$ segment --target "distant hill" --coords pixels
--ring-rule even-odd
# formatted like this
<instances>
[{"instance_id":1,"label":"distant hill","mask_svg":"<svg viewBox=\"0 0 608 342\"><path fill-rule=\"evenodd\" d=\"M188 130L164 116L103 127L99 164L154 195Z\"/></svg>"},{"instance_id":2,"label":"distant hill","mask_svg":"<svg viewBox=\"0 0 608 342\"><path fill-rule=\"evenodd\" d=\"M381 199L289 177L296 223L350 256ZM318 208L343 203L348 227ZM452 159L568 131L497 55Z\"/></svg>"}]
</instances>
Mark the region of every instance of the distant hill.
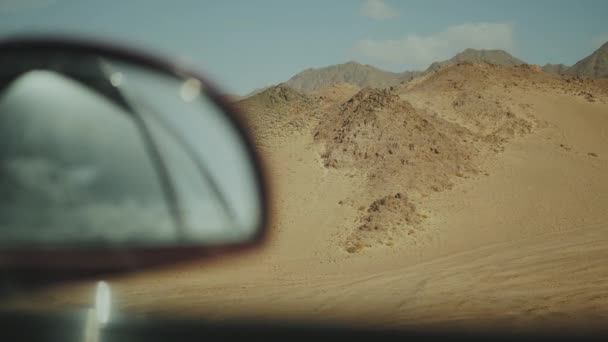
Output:
<instances>
[{"instance_id":1,"label":"distant hill","mask_svg":"<svg viewBox=\"0 0 608 342\"><path fill-rule=\"evenodd\" d=\"M453 64L464 62L468 62L477 63L484 62L497 65L506 65L508 66L526 64L525 62L515 57L503 50L478 50L469 48L459 53L450 59L444 61L432 63L426 71L426 72L433 71L443 66Z\"/></svg>"},{"instance_id":2,"label":"distant hill","mask_svg":"<svg viewBox=\"0 0 608 342\"><path fill-rule=\"evenodd\" d=\"M559 75L565 75L567 71L570 68L566 65L562 64L550 64L550 63L543 66L542 67L543 71L544 71L550 74Z\"/></svg>"},{"instance_id":3,"label":"distant hill","mask_svg":"<svg viewBox=\"0 0 608 342\"><path fill-rule=\"evenodd\" d=\"M353 61L345 63L321 68L305 70L297 74L285 83L294 89L305 92L311 92L334 85L346 83L360 87L385 88L399 83L404 80L408 80L411 77L416 76L420 72L410 72L408 71L400 73L388 72L369 65L365 65Z\"/></svg>"},{"instance_id":4,"label":"distant hill","mask_svg":"<svg viewBox=\"0 0 608 342\"><path fill-rule=\"evenodd\" d=\"M587 78L608 78L608 42L606 42L598 49L588 56L578 62L573 66L567 70L567 75L572 76L577 76Z\"/></svg>"}]
</instances>

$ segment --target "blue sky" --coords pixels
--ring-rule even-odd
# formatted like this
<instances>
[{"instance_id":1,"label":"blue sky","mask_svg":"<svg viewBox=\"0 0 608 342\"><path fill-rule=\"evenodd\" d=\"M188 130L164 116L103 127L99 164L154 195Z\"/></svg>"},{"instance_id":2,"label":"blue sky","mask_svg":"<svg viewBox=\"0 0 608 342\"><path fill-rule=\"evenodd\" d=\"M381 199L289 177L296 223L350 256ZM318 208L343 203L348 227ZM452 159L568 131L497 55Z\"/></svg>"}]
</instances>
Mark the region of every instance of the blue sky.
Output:
<instances>
[{"instance_id":1,"label":"blue sky","mask_svg":"<svg viewBox=\"0 0 608 342\"><path fill-rule=\"evenodd\" d=\"M229 91L244 94L256 88L284 81L301 70L355 60L393 71L425 68L433 61L448 58L467 47L482 48L501 48L530 63L543 64L548 62L572 64L589 54L603 42L608 41L608 0L580 0L576 1L554 0L477 0L426 0L422 1L374 0L182 0L166 1L144 0L119 1L79 0L1 0L0 5L0 36L5 37L20 33L63 33L109 39L189 61Z\"/></svg>"}]
</instances>

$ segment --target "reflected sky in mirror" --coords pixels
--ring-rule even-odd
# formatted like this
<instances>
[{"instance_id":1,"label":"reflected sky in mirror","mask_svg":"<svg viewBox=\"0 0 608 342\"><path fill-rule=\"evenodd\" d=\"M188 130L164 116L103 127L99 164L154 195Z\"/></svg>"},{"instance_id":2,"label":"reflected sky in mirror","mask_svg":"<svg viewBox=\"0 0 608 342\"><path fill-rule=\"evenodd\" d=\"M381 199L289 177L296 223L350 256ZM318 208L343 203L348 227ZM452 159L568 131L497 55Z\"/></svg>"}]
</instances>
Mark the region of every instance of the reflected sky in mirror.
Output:
<instances>
[{"instance_id":1,"label":"reflected sky in mirror","mask_svg":"<svg viewBox=\"0 0 608 342\"><path fill-rule=\"evenodd\" d=\"M180 244L201 245L245 241L253 237L260 225L261 216L260 189L255 176L254 167L241 138L219 108L205 97L202 85L195 79L178 79L130 65L104 60L100 64L102 72L97 75L118 91L115 95L101 94L91 87L59 73L39 70L26 73L8 83L0 92L0 171L2 175L0 210L0 240L4 246L36 244L81 245L113 244L158 246ZM172 203L159 179L163 174L151 156L151 146L160 156L178 207L180 220L174 220L168 203ZM153 140L147 145L146 134Z\"/></svg>"},{"instance_id":2,"label":"reflected sky in mirror","mask_svg":"<svg viewBox=\"0 0 608 342\"><path fill-rule=\"evenodd\" d=\"M135 125L123 109L75 81L50 71L30 71L16 79L4 90L0 99L0 171L2 175L0 215L0 230L2 244L50 244L137 242L144 233L147 242L162 243L176 240L176 230L167 212L158 180Z\"/></svg>"}]
</instances>

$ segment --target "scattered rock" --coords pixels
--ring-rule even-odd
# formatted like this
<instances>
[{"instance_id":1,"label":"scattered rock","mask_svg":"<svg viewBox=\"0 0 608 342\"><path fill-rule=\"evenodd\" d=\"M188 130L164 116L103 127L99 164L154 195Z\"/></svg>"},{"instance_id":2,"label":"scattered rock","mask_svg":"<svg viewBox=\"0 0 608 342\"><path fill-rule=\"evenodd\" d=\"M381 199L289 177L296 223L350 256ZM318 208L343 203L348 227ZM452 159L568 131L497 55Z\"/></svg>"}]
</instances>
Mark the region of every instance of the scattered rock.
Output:
<instances>
[{"instance_id":1,"label":"scattered rock","mask_svg":"<svg viewBox=\"0 0 608 342\"><path fill-rule=\"evenodd\" d=\"M395 194L382 197L371 203L356 221L356 226L347 239L345 247L349 253L355 253L362 250L363 246L372 247L378 244L388 245L388 241L401 238L406 236L406 232L415 230L422 221L423 217L418 212L416 207L408 198L405 194L399 192Z\"/></svg>"}]
</instances>

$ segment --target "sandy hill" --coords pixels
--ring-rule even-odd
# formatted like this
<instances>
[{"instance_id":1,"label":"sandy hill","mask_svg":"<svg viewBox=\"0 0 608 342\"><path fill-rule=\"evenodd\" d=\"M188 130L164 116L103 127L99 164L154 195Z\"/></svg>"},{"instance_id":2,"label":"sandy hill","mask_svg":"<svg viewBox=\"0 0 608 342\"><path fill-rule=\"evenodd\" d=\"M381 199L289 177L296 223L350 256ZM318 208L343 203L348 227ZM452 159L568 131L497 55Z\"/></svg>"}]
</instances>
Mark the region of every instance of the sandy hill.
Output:
<instances>
[{"instance_id":1,"label":"sandy hill","mask_svg":"<svg viewBox=\"0 0 608 342\"><path fill-rule=\"evenodd\" d=\"M337 114L323 117L314 133L315 141L322 145L321 158L325 167L352 171L365 179L368 194L374 194L379 198L373 198L371 204L365 204L345 242L345 247L350 253L378 245L392 245L407 237L406 232L414 233L422 217L408 198L412 192L417 194L438 191L452 186L451 178L475 171L471 161L476 152L467 145L473 138L466 130L416 109L409 103L387 89L382 90L365 88L343 103ZM391 179L390 186L385 183L387 179Z\"/></svg>"},{"instance_id":2,"label":"sandy hill","mask_svg":"<svg viewBox=\"0 0 608 342\"><path fill-rule=\"evenodd\" d=\"M366 87L383 88L391 86L415 76L418 72L411 72L395 73L382 70L369 65L365 65L352 61L351 62L315 69L307 69L297 74L290 79L286 83L294 89L306 92L315 91L328 86L342 83L346 83L361 87Z\"/></svg>"},{"instance_id":3,"label":"sandy hill","mask_svg":"<svg viewBox=\"0 0 608 342\"><path fill-rule=\"evenodd\" d=\"M478 63L483 62L498 65L515 65L526 64L521 60L515 57L503 50L478 50L469 48L459 53L450 59L445 61L437 62L432 63L426 71L432 71L446 65L455 64L463 62L469 62Z\"/></svg>"},{"instance_id":4,"label":"sandy hill","mask_svg":"<svg viewBox=\"0 0 608 342\"><path fill-rule=\"evenodd\" d=\"M567 75L588 78L608 78L608 41L590 55L581 60L567 70Z\"/></svg>"},{"instance_id":5,"label":"sandy hill","mask_svg":"<svg viewBox=\"0 0 608 342\"><path fill-rule=\"evenodd\" d=\"M444 67L437 72L408 83L385 90L365 88L341 104L335 114L323 116L314 132L314 140L320 144L322 164L328 169L347 170L363 177L368 194L375 195L359 214L345 245L348 251L357 251L379 245L392 245L417 233L419 223L424 221L424 215L407 199L424 197L430 194L451 189L458 182L484 172L479 166L482 161L504 150L505 144L515 138L530 134L541 125L530 113L529 106L518 102L509 89L514 86L533 87L525 80L544 77L548 83L554 79L537 68L527 66L507 67L484 63L461 63ZM400 193L398 201L393 197Z\"/></svg>"},{"instance_id":6,"label":"sandy hill","mask_svg":"<svg viewBox=\"0 0 608 342\"><path fill-rule=\"evenodd\" d=\"M236 106L241 108L246 114L245 120L251 127L254 133L257 138L264 138L270 135L279 136L283 136L291 132L301 130L309 122L318 115L319 104L317 99L301 93L283 83L276 86L269 87L261 91L256 94L236 102Z\"/></svg>"},{"instance_id":7,"label":"sandy hill","mask_svg":"<svg viewBox=\"0 0 608 342\"><path fill-rule=\"evenodd\" d=\"M359 180L359 192L348 195L350 206L358 209L339 244L351 253L379 246L389 246L416 240L417 231L425 224L425 213L415 203L432 194L446 191L465 180L487 172L480 165L504 151L507 144L514 139L524 137L546 126L546 122L533 116L531 104L520 101L521 91L562 94L588 102L605 102L608 98L608 83L600 81L556 78L543 71L541 67L527 65L505 66L486 63L461 62L448 65L412 81L383 89L358 87L348 83L339 83L324 87L308 94L301 93L284 84L271 88L237 103L248 112L260 144L292 136L294 132L311 138L318 151L319 164L329 172L337 172Z\"/></svg>"}]
</instances>

